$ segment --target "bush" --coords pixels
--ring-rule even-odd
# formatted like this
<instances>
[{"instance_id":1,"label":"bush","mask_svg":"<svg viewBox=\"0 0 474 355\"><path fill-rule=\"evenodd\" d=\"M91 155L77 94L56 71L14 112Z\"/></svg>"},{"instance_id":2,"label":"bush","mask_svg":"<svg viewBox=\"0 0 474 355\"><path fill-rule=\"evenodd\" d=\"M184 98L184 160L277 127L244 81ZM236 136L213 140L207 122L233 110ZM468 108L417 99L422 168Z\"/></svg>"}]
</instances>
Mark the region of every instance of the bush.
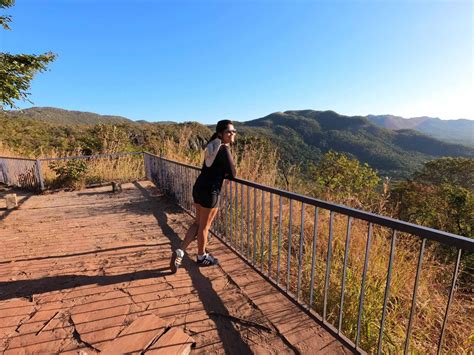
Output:
<instances>
[{"instance_id":1,"label":"bush","mask_svg":"<svg viewBox=\"0 0 474 355\"><path fill-rule=\"evenodd\" d=\"M77 159L72 159L65 161L56 161L49 164L49 168L55 172L57 176L53 184L58 187L80 188L83 187L85 175L87 171L87 165L85 161Z\"/></svg>"}]
</instances>

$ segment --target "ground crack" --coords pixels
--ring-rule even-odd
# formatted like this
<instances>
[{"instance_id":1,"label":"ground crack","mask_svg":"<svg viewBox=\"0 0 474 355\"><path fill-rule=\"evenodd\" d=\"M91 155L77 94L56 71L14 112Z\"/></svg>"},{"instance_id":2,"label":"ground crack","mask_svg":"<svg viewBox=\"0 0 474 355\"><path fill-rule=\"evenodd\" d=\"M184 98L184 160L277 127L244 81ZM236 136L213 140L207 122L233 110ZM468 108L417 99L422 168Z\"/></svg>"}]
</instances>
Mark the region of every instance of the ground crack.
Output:
<instances>
[{"instance_id":1,"label":"ground crack","mask_svg":"<svg viewBox=\"0 0 474 355\"><path fill-rule=\"evenodd\" d=\"M21 326L33 317L38 311L39 310L35 307L31 313L20 321L15 329L15 332L18 333Z\"/></svg>"},{"instance_id":2,"label":"ground crack","mask_svg":"<svg viewBox=\"0 0 474 355\"><path fill-rule=\"evenodd\" d=\"M92 345L82 339L81 336L77 330L73 318L72 320L72 316L69 313L68 318L68 322L73 329L72 335L75 340L80 344L82 344L88 348L93 350L97 352L100 352L100 350L96 348Z\"/></svg>"}]
</instances>

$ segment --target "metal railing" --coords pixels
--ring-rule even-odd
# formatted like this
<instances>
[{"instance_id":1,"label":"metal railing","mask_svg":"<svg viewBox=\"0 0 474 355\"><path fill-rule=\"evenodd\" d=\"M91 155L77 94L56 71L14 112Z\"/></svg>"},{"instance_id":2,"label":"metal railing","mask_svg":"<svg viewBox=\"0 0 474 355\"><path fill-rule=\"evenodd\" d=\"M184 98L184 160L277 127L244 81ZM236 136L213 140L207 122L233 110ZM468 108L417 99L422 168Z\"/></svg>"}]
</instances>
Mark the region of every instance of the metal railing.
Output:
<instances>
[{"instance_id":1,"label":"metal railing","mask_svg":"<svg viewBox=\"0 0 474 355\"><path fill-rule=\"evenodd\" d=\"M105 182L115 180L123 182L138 179L144 177L142 152L127 152L129 153L106 154L45 158L34 159L7 157L0 157L0 183L11 186L32 190L38 190L42 191L46 189L61 185L62 181L58 181L59 176L54 170L54 166L58 167L63 166L67 169L68 162L75 161L79 161L84 162L84 169L82 178L86 185ZM75 167L70 166L72 172Z\"/></svg>"},{"instance_id":2,"label":"metal railing","mask_svg":"<svg viewBox=\"0 0 474 355\"><path fill-rule=\"evenodd\" d=\"M0 157L0 183L11 186L21 187L27 189L37 189L40 185L40 173L39 175L40 164L38 160L32 159L9 157Z\"/></svg>"},{"instance_id":3,"label":"metal railing","mask_svg":"<svg viewBox=\"0 0 474 355\"><path fill-rule=\"evenodd\" d=\"M435 350L438 354L442 352L448 318L459 273L462 254L474 252L474 240L460 236L339 205L240 179L226 181L222 189L218 214L210 230L271 282L318 320L340 340L354 350L360 352L367 351L381 353L389 340L384 330L388 313L394 266L395 261L403 266L403 262L395 257L397 244L411 249L416 269L411 296L409 313L402 344L398 344L398 349L409 353L415 314L417 310L417 297L427 243L435 242L455 250L455 260L437 344ZM200 172L199 168L160 157L144 152L146 177L160 189L175 199L178 204L194 216L195 210L192 200L192 185ZM380 246L385 246L388 259L385 265L383 282L379 282L379 302L376 339L370 347L364 345L362 328L366 329L366 309L364 301L369 285L369 266L374 247L374 240L378 246L376 252L380 252ZM357 314L352 315L354 325L345 324L347 313L344 308L350 300L347 294L349 280L348 275L359 256L361 264L360 284L355 289L357 293L357 308L352 307ZM351 255L351 247L358 234L364 255ZM337 278L331 273L337 266L338 270ZM336 239L342 242L336 245ZM408 257L404 256L408 265Z\"/></svg>"}]
</instances>

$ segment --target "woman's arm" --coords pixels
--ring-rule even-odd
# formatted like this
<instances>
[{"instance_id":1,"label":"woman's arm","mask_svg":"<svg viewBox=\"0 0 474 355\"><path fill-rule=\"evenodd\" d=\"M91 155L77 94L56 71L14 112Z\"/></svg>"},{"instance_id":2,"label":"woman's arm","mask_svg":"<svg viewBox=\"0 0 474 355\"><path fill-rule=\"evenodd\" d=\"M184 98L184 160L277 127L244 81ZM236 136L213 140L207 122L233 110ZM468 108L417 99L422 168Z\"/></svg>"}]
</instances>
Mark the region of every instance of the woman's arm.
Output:
<instances>
[{"instance_id":1,"label":"woman's arm","mask_svg":"<svg viewBox=\"0 0 474 355\"><path fill-rule=\"evenodd\" d=\"M230 152L230 148L227 146L223 145L222 147L224 147L226 155L226 162L225 171L226 177L235 178L236 176L236 170L234 162L232 156Z\"/></svg>"}]
</instances>

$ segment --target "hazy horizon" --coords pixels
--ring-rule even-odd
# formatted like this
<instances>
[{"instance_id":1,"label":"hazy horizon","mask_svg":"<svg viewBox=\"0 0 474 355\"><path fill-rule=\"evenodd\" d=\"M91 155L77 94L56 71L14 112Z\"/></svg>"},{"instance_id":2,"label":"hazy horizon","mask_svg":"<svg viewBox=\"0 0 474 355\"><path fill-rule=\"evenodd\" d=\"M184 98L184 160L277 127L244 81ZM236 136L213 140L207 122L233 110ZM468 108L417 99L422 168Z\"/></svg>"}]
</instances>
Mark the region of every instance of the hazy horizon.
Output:
<instances>
[{"instance_id":1,"label":"hazy horizon","mask_svg":"<svg viewBox=\"0 0 474 355\"><path fill-rule=\"evenodd\" d=\"M326 109L328 110L309 108L293 109L288 109L269 112L263 115L256 117L246 119L242 120L233 119L232 117L224 117L220 119L229 119L233 120L237 122L245 122L264 117L270 114L279 112L294 111L312 110L317 111L331 111L335 112L340 115L347 116L360 116L364 117L371 116L389 116L398 117L404 119L411 119L427 117L437 119L444 121L450 121L463 120L474 121L474 119L464 118L459 118L445 119L437 117L427 116L406 117L390 114L376 114L372 113L366 114L346 114L333 109ZM18 111L31 109L35 108L40 109L50 109L48 108L70 111L82 112L96 114L103 116L118 116L126 118L135 121L160 122L170 121L178 123L189 122L198 122L206 125L211 124L215 124L213 122L207 123L196 120L191 119L187 120L173 120L164 118L157 120L150 120L139 118L131 117L118 113L103 113L58 107L44 106L31 106L17 109L6 110L9 111Z\"/></svg>"}]
</instances>

